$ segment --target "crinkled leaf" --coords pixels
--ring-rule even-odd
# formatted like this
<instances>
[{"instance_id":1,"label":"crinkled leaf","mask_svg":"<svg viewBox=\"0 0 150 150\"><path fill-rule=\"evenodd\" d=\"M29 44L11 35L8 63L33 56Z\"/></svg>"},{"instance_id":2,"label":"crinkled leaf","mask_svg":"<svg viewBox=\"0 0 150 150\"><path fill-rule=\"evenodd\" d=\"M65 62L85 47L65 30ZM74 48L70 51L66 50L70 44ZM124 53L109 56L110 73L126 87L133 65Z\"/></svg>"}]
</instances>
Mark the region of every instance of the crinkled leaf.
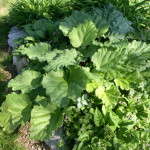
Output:
<instances>
[{"instance_id":1,"label":"crinkled leaf","mask_svg":"<svg viewBox=\"0 0 150 150\"><path fill-rule=\"evenodd\" d=\"M6 98L7 105L8 107L8 111L11 113L12 117L12 122L15 123L22 121L24 122L28 121L28 120L30 117L31 108L32 104L30 101L29 97L26 95L22 94L12 93L13 94L9 94Z\"/></svg>"},{"instance_id":2,"label":"crinkled leaf","mask_svg":"<svg viewBox=\"0 0 150 150\"><path fill-rule=\"evenodd\" d=\"M3 127L3 130L8 132L9 133L13 132L16 128L17 128L18 124L14 124L12 123L11 114L8 112L0 112L0 117L1 115L0 120L0 126Z\"/></svg>"},{"instance_id":3,"label":"crinkled leaf","mask_svg":"<svg viewBox=\"0 0 150 150\"><path fill-rule=\"evenodd\" d=\"M43 68L48 72L52 70L56 70L63 69L64 66L69 67L67 66L73 65L77 65L81 62L79 61L80 57L80 52L79 52L74 49L72 49L70 50L67 49L62 52L64 53L62 53L57 56L51 61L49 61L48 65L45 67Z\"/></svg>"},{"instance_id":4,"label":"crinkled leaf","mask_svg":"<svg viewBox=\"0 0 150 150\"><path fill-rule=\"evenodd\" d=\"M98 82L92 82L87 84L86 86L86 90L89 94L90 93L94 92L96 88L97 88L101 85L103 85L103 80L102 80Z\"/></svg>"},{"instance_id":5,"label":"crinkled leaf","mask_svg":"<svg viewBox=\"0 0 150 150\"><path fill-rule=\"evenodd\" d=\"M39 43L33 46L29 46L28 48L25 48L20 51L23 55L27 55L30 59L35 60L42 61L40 62L45 61L46 61L46 58L45 57L48 52L51 51L51 45L50 45L46 43Z\"/></svg>"},{"instance_id":6,"label":"crinkled leaf","mask_svg":"<svg viewBox=\"0 0 150 150\"><path fill-rule=\"evenodd\" d=\"M113 51L109 50L109 48L102 48L97 51L99 52L94 53L94 54L91 59L91 60L96 67L97 70L103 71L107 72L115 68L119 67L119 65L123 63L126 58L126 54L125 51L124 51L117 49Z\"/></svg>"},{"instance_id":7,"label":"crinkled leaf","mask_svg":"<svg viewBox=\"0 0 150 150\"><path fill-rule=\"evenodd\" d=\"M23 91L21 92L23 93L27 93L41 85L41 73L39 72L34 71L30 70L25 70L27 71L21 72L23 73L19 75L14 79L13 79L9 82L8 87L12 87L12 88L14 91L19 90Z\"/></svg>"},{"instance_id":8,"label":"crinkled leaf","mask_svg":"<svg viewBox=\"0 0 150 150\"><path fill-rule=\"evenodd\" d=\"M135 41L133 41L130 43L128 45L126 49L127 52L128 50L129 55L138 54L138 55L143 53L146 52L150 52L150 44L147 44L143 42L137 41L133 40Z\"/></svg>"},{"instance_id":9,"label":"crinkled leaf","mask_svg":"<svg viewBox=\"0 0 150 150\"><path fill-rule=\"evenodd\" d=\"M123 67L127 69L129 71L135 70L135 68L140 69L141 69L146 66L146 59L145 59L139 55L135 54L136 55L132 54L134 55L129 55L128 58L124 63Z\"/></svg>"},{"instance_id":10,"label":"crinkled leaf","mask_svg":"<svg viewBox=\"0 0 150 150\"><path fill-rule=\"evenodd\" d=\"M131 25L133 24L125 18L123 14L124 13L119 12L121 11L116 10L116 9L110 2L109 4L104 6L104 8L93 8L93 12L96 13L101 16L105 18L108 23L109 21L110 27L110 29L108 33L110 34L114 33L112 34L117 34L122 36L123 34L123 36L130 32L133 32L134 31ZM120 36L116 36L116 38L120 39ZM122 40L122 37L121 38Z\"/></svg>"},{"instance_id":11,"label":"crinkled leaf","mask_svg":"<svg viewBox=\"0 0 150 150\"><path fill-rule=\"evenodd\" d=\"M131 88L138 87L139 83L141 83L143 81L143 77L142 76L138 71L133 71L135 72L128 73L123 76L125 77L121 77L114 80L115 84L123 90L129 90Z\"/></svg>"},{"instance_id":12,"label":"crinkled leaf","mask_svg":"<svg viewBox=\"0 0 150 150\"><path fill-rule=\"evenodd\" d=\"M51 21L47 19L41 19L34 21L34 23L32 24L28 24L23 26L25 30L27 35L33 37L34 37L34 38L39 40L40 38L44 38L42 39L46 38L47 33L49 35L50 35L55 31L55 27L56 27L54 23Z\"/></svg>"},{"instance_id":13,"label":"crinkled leaf","mask_svg":"<svg viewBox=\"0 0 150 150\"><path fill-rule=\"evenodd\" d=\"M30 117L31 111L32 107L31 109L32 103L30 101L29 97L26 95L14 93L7 95L6 100L7 109L6 110L4 109L1 113L2 117L0 119L0 125L5 128L3 129L9 132L11 132L15 130L19 125L21 123L25 124L29 119Z\"/></svg>"},{"instance_id":14,"label":"crinkled leaf","mask_svg":"<svg viewBox=\"0 0 150 150\"><path fill-rule=\"evenodd\" d=\"M8 108L6 100L2 105L0 109L1 109L0 116L1 116L0 119L0 126L3 127L3 130L10 133L12 132L17 128L18 124L13 124L12 121L11 113L7 110Z\"/></svg>"},{"instance_id":15,"label":"crinkled leaf","mask_svg":"<svg viewBox=\"0 0 150 150\"><path fill-rule=\"evenodd\" d=\"M45 33L43 31L37 30L36 32L35 30L35 35L40 38L45 38Z\"/></svg>"},{"instance_id":16,"label":"crinkled leaf","mask_svg":"<svg viewBox=\"0 0 150 150\"><path fill-rule=\"evenodd\" d=\"M128 81L124 78L118 78L114 80L116 85L118 86L123 90L129 90L130 85Z\"/></svg>"},{"instance_id":17,"label":"crinkled leaf","mask_svg":"<svg viewBox=\"0 0 150 150\"><path fill-rule=\"evenodd\" d=\"M126 48L126 52L128 52L128 58L124 63L124 67L125 67L129 70L134 70L136 68L142 70L143 70L144 66L145 68L147 64L147 61L145 60L149 59L150 47L150 45L143 42L137 41L132 41L131 44L130 42Z\"/></svg>"},{"instance_id":18,"label":"crinkled leaf","mask_svg":"<svg viewBox=\"0 0 150 150\"><path fill-rule=\"evenodd\" d=\"M118 78L122 78L126 76L127 72L127 70L125 68L119 67L118 68L111 70L107 72L105 72L104 77L108 80L112 80Z\"/></svg>"},{"instance_id":19,"label":"crinkled leaf","mask_svg":"<svg viewBox=\"0 0 150 150\"><path fill-rule=\"evenodd\" d=\"M94 16L93 14L89 14L84 11L85 10L82 10L78 11L74 11L71 16L66 18L61 22L59 27L62 31L66 37L69 33L70 32L71 32L73 28L76 28L79 24L83 24L88 17L92 22L93 20L93 22L98 30L98 36L100 36L107 32L109 27L109 25L106 21L100 14L94 13Z\"/></svg>"},{"instance_id":20,"label":"crinkled leaf","mask_svg":"<svg viewBox=\"0 0 150 150\"><path fill-rule=\"evenodd\" d=\"M118 102L118 98L120 97L120 93L116 86L112 85L111 85L110 89L106 90L105 87L101 86L100 86L96 89L95 93L98 98L102 100L103 103L107 106L111 108L115 108L114 107Z\"/></svg>"},{"instance_id":21,"label":"crinkled leaf","mask_svg":"<svg viewBox=\"0 0 150 150\"><path fill-rule=\"evenodd\" d=\"M98 32L94 23L90 20L86 20L83 24L80 24L76 27L78 28L73 28L71 32L69 34L70 42L72 45L72 46L76 48L82 46L84 48L88 45L90 45L95 38L96 40L97 35L97 31Z\"/></svg>"},{"instance_id":22,"label":"crinkled leaf","mask_svg":"<svg viewBox=\"0 0 150 150\"><path fill-rule=\"evenodd\" d=\"M58 128L62 123L63 119L63 117L62 113L56 110L57 108L54 104L50 103L51 104L46 103L42 102L44 103L40 103L40 105L34 106L34 107L31 113L31 119L30 138L33 139L42 141L47 139L51 137L52 136L52 132Z\"/></svg>"}]
</instances>

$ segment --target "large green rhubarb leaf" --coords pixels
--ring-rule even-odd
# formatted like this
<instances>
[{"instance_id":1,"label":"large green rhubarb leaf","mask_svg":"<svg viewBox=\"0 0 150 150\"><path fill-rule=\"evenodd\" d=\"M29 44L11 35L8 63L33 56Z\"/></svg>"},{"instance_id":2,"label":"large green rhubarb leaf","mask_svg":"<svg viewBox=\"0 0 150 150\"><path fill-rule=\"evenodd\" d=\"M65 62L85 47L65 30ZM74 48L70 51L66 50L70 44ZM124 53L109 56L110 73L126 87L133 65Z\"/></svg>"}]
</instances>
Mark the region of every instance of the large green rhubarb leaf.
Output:
<instances>
[{"instance_id":1,"label":"large green rhubarb leaf","mask_svg":"<svg viewBox=\"0 0 150 150\"><path fill-rule=\"evenodd\" d=\"M96 67L96 69L100 71L104 71L107 72L116 68L121 64L123 63L126 58L126 54L125 51L124 51L117 49L113 51L111 51L111 48L102 48L97 51L99 52L94 53L94 54L91 59L93 63Z\"/></svg>"},{"instance_id":2,"label":"large green rhubarb leaf","mask_svg":"<svg viewBox=\"0 0 150 150\"><path fill-rule=\"evenodd\" d=\"M9 94L6 98L7 105L8 107L8 111L11 113L12 117L12 122L15 123L23 121L25 123L30 117L31 108L32 104L30 101L29 97L26 95L22 94L12 93L13 94Z\"/></svg>"},{"instance_id":3,"label":"large green rhubarb leaf","mask_svg":"<svg viewBox=\"0 0 150 150\"><path fill-rule=\"evenodd\" d=\"M109 24L103 17L96 13L95 12L93 16L93 13L90 18L91 18L95 25L98 31L97 36L100 37L107 32L109 28Z\"/></svg>"},{"instance_id":4,"label":"large green rhubarb leaf","mask_svg":"<svg viewBox=\"0 0 150 150\"><path fill-rule=\"evenodd\" d=\"M72 49L70 50L67 49L62 52L64 53L62 53L57 56L51 61L50 61L46 67L44 69L48 72L52 70L56 70L63 69L64 66L67 67L71 65L78 65L80 63L79 59L80 61L80 56L81 56L80 52L79 52L74 49Z\"/></svg>"},{"instance_id":5,"label":"large green rhubarb leaf","mask_svg":"<svg viewBox=\"0 0 150 150\"><path fill-rule=\"evenodd\" d=\"M72 45L72 46L77 48L78 47L82 46L84 48L88 45L90 45L95 38L96 40L97 35L97 31L98 32L94 23L90 20L86 20L83 24L80 24L76 27L78 28L73 28L73 29L69 34L70 42Z\"/></svg>"},{"instance_id":6,"label":"large green rhubarb leaf","mask_svg":"<svg viewBox=\"0 0 150 150\"><path fill-rule=\"evenodd\" d=\"M0 126L3 127L3 130L8 132L12 132L17 128L18 124L13 124L12 122L11 113L7 110L8 108L6 100L2 105L0 109L1 110L0 115L1 116L0 119Z\"/></svg>"},{"instance_id":7,"label":"large green rhubarb leaf","mask_svg":"<svg viewBox=\"0 0 150 150\"><path fill-rule=\"evenodd\" d=\"M0 115L3 115L0 118L0 124L6 131L11 132L15 130L18 126L21 123L25 124L29 119L31 115L31 109L32 103L30 101L29 97L26 95L14 93L7 95L6 100L6 108L3 108L2 113L1 111Z\"/></svg>"},{"instance_id":8,"label":"large green rhubarb leaf","mask_svg":"<svg viewBox=\"0 0 150 150\"><path fill-rule=\"evenodd\" d=\"M120 93L116 86L112 85L111 85L110 89L106 90L104 86L100 86L96 89L95 93L98 98L102 100L103 103L107 106L111 108L114 108L117 103L118 103L118 99L120 95Z\"/></svg>"},{"instance_id":9,"label":"large green rhubarb leaf","mask_svg":"<svg viewBox=\"0 0 150 150\"><path fill-rule=\"evenodd\" d=\"M137 41L133 40L135 41L133 41L130 43L128 45L126 49L126 50L129 54L130 55L139 55L145 52L150 52L150 44L147 44L143 42Z\"/></svg>"},{"instance_id":10,"label":"large green rhubarb leaf","mask_svg":"<svg viewBox=\"0 0 150 150\"><path fill-rule=\"evenodd\" d=\"M46 91L49 96L50 94L51 100L51 101L57 104L57 106L61 107L65 107L67 106L69 102L69 98L74 100L78 100L76 99L81 96L81 92L85 89L86 85L87 84L89 79L88 80L88 76L86 73L87 70L86 70L83 68L72 66L70 70L70 74L69 78L65 78L64 75L63 71L54 72L52 71L46 75L43 79L42 84L45 89L46 87Z\"/></svg>"},{"instance_id":11,"label":"large green rhubarb leaf","mask_svg":"<svg viewBox=\"0 0 150 150\"><path fill-rule=\"evenodd\" d=\"M33 46L31 46L27 48L25 48L20 51L23 55L27 55L29 58L33 60L44 61L47 59L45 58L47 53L51 51L51 45L50 45L46 43L39 43Z\"/></svg>"},{"instance_id":12,"label":"large green rhubarb leaf","mask_svg":"<svg viewBox=\"0 0 150 150\"><path fill-rule=\"evenodd\" d=\"M79 11L74 11L70 17L66 18L61 22L59 27L60 29L60 31L61 29L63 33L66 37L69 33L69 31L70 33L72 29L75 28L80 24L84 23L84 22L88 17L89 19L89 14L84 12L83 10Z\"/></svg>"},{"instance_id":13,"label":"large green rhubarb leaf","mask_svg":"<svg viewBox=\"0 0 150 150\"><path fill-rule=\"evenodd\" d=\"M146 67L147 62L146 60L150 58L150 44L147 44L143 42L137 41L132 41L131 44L130 42L126 48L126 52L128 52L128 58L124 63L124 67L130 71L136 70L135 69L135 68L139 70L143 70L144 67Z\"/></svg>"},{"instance_id":14,"label":"large green rhubarb leaf","mask_svg":"<svg viewBox=\"0 0 150 150\"><path fill-rule=\"evenodd\" d=\"M11 120L11 114L8 112L0 112L0 117L1 115L0 120L0 126L3 127L3 130L8 132L9 133L13 132L16 128L18 125L19 124L14 124L14 126Z\"/></svg>"},{"instance_id":15,"label":"large green rhubarb leaf","mask_svg":"<svg viewBox=\"0 0 150 150\"><path fill-rule=\"evenodd\" d=\"M69 36L70 42L71 43L73 47L78 47L82 46L83 48L92 43L93 40L97 38L95 37L99 37L101 36L108 31L109 25L104 18L96 13L91 15L87 13L85 13L82 9L81 11L77 11L73 12L71 16L67 18L66 18L61 22L59 27L62 32L63 32L65 36Z\"/></svg>"},{"instance_id":16,"label":"large green rhubarb leaf","mask_svg":"<svg viewBox=\"0 0 150 150\"><path fill-rule=\"evenodd\" d=\"M43 87L46 88L46 91L48 95L50 95L52 101L57 104L57 105L61 107L66 106L68 105L69 101L68 97L67 99L68 91L68 85L64 78L64 76L63 71L55 72L52 71L44 77L42 83Z\"/></svg>"},{"instance_id":17,"label":"large green rhubarb leaf","mask_svg":"<svg viewBox=\"0 0 150 150\"><path fill-rule=\"evenodd\" d=\"M66 18L61 22L59 27L62 31L65 36L69 35L69 34L72 30L74 28L78 28L76 27L80 24L83 24L87 18L92 21L95 25L98 31L98 36L100 36L107 32L109 27L109 25L106 21L101 15L96 13L92 14L87 14L89 13L84 12L84 10L80 10L82 11L74 11L70 17Z\"/></svg>"},{"instance_id":18,"label":"large green rhubarb leaf","mask_svg":"<svg viewBox=\"0 0 150 150\"><path fill-rule=\"evenodd\" d=\"M13 79L9 82L8 87L12 87L12 88L14 91L19 90L23 91L21 92L23 93L27 93L41 85L41 73L35 71L29 70L25 70L27 71L21 72L23 73L19 75L14 79Z\"/></svg>"},{"instance_id":19,"label":"large green rhubarb leaf","mask_svg":"<svg viewBox=\"0 0 150 150\"><path fill-rule=\"evenodd\" d=\"M89 83L89 70L86 68L82 67L78 67L72 66L70 70L70 76L68 80L66 80L68 84L69 92L69 98L74 100L75 102L77 98L81 96L81 92L86 88L87 83Z\"/></svg>"},{"instance_id":20,"label":"large green rhubarb leaf","mask_svg":"<svg viewBox=\"0 0 150 150\"><path fill-rule=\"evenodd\" d=\"M52 132L56 130L62 123L63 119L63 116L61 112L59 111L57 111L57 107L54 104L50 103L51 104L47 103L41 102L39 106L34 106L34 107L31 113L31 119L30 138L33 139L42 141L47 139L51 137L52 136Z\"/></svg>"}]
</instances>

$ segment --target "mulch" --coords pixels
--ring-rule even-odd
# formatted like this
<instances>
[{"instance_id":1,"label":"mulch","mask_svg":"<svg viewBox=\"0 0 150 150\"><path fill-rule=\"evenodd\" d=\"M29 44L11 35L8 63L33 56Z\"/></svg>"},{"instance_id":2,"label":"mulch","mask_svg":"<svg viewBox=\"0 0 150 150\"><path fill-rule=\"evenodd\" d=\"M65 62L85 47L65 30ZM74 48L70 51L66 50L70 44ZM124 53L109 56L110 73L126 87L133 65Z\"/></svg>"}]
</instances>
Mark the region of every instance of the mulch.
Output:
<instances>
[{"instance_id":1,"label":"mulch","mask_svg":"<svg viewBox=\"0 0 150 150\"><path fill-rule=\"evenodd\" d=\"M25 127L21 126L19 130L20 135L17 140L16 142L22 147L26 149L27 150L51 150L44 142L34 141L30 140L30 124L28 121Z\"/></svg>"}]
</instances>

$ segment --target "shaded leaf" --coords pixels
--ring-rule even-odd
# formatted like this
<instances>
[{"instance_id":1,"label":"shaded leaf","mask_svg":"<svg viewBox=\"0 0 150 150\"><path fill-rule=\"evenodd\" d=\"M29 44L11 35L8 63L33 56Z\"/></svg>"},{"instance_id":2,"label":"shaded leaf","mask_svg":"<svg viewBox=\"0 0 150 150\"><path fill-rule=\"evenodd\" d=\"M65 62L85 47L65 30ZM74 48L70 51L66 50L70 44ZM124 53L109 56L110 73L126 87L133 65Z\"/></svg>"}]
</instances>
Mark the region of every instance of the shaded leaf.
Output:
<instances>
[{"instance_id":1,"label":"shaded leaf","mask_svg":"<svg viewBox=\"0 0 150 150\"><path fill-rule=\"evenodd\" d=\"M100 127L104 124L104 120L102 115L100 111L99 112L98 108L96 108L94 114L94 122L96 126Z\"/></svg>"},{"instance_id":2,"label":"shaded leaf","mask_svg":"<svg viewBox=\"0 0 150 150\"><path fill-rule=\"evenodd\" d=\"M39 72L34 71L30 70L25 70L27 71L21 72L23 73L19 75L14 79L13 79L8 83L8 87L12 87L12 88L14 91L19 90L23 91L21 92L23 93L27 93L41 85L41 73Z\"/></svg>"}]
</instances>

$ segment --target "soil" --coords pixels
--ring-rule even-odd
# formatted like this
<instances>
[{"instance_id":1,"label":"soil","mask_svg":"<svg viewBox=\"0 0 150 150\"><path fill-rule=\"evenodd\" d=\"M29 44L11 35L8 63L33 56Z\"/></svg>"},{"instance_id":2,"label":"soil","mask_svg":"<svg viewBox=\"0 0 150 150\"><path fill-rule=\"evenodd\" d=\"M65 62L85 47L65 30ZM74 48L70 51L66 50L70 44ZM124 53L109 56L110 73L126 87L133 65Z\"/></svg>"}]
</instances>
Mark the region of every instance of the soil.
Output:
<instances>
[{"instance_id":1,"label":"soil","mask_svg":"<svg viewBox=\"0 0 150 150\"><path fill-rule=\"evenodd\" d=\"M16 142L22 147L26 149L27 150L52 150L43 142L35 141L31 141L30 138L30 123L28 122L25 127L21 126L19 130L19 131L21 134L19 137Z\"/></svg>"}]
</instances>

